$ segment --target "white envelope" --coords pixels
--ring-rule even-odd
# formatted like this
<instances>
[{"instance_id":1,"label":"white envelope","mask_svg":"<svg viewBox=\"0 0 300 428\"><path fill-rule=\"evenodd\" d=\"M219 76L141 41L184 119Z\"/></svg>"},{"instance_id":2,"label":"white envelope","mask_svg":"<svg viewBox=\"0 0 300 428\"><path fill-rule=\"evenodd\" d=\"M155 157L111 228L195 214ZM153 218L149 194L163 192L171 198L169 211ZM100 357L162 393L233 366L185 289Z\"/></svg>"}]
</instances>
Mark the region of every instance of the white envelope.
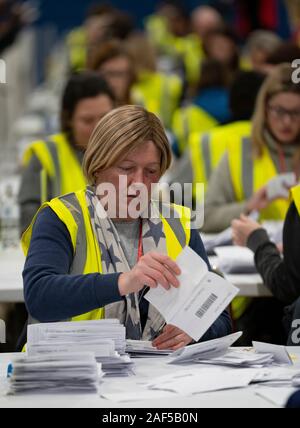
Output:
<instances>
[{"instance_id":1,"label":"white envelope","mask_svg":"<svg viewBox=\"0 0 300 428\"><path fill-rule=\"evenodd\" d=\"M196 341L201 338L231 302L238 293L239 290L223 278L209 271L207 265L204 260L189 247L185 247L179 256L176 261L181 270L181 274L178 278L180 282L180 288L171 287L168 291L161 286L150 290L145 297L162 315L168 323L176 326L185 332Z\"/></svg>"}]
</instances>

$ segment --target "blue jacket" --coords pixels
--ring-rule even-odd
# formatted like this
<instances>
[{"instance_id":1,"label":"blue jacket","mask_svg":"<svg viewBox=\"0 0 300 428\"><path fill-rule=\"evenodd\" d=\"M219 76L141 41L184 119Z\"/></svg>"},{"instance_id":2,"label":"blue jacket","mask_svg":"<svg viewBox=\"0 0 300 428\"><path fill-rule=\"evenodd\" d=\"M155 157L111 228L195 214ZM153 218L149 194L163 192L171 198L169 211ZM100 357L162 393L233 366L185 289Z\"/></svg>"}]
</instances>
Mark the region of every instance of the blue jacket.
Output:
<instances>
[{"instance_id":1,"label":"blue jacket","mask_svg":"<svg viewBox=\"0 0 300 428\"><path fill-rule=\"evenodd\" d=\"M120 273L108 274L97 273L82 275L69 275L69 271L73 260L73 251L71 239L67 228L50 208L45 208L38 215L33 228L32 237L30 246L23 273L25 303L31 316L41 322L53 322L66 319L97 309L111 303L122 300L118 287L118 280ZM201 340L207 340L224 336L231 333L231 318L226 310L208 331ZM205 250L198 231L192 230L189 246L204 259L210 268ZM146 316L148 311L146 300L141 298L141 316Z\"/></svg>"},{"instance_id":2,"label":"blue jacket","mask_svg":"<svg viewBox=\"0 0 300 428\"><path fill-rule=\"evenodd\" d=\"M289 400L286 407L288 408L299 409L300 409L300 390L293 395L292 396Z\"/></svg>"}]
</instances>

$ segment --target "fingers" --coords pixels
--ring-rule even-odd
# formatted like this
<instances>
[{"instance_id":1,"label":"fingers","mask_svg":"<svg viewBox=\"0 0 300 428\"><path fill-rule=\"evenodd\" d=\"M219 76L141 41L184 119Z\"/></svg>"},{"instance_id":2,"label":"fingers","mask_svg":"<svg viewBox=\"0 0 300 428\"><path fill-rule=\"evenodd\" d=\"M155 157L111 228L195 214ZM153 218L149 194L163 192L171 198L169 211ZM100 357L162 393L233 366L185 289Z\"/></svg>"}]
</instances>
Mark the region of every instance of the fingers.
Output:
<instances>
[{"instance_id":1,"label":"fingers","mask_svg":"<svg viewBox=\"0 0 300 428\"><path fill-rule=\"evenodd\" d=\"M167 285L171 284L172 285L177 288L180 285L179 281L175 275L164 265L160 263L150 256L147 260L147 265L151 268L155 270L160 273Z\"/></svg>"},{"instance_id":2,"label":"fingers","mask_svg":"<svg viewBox=\"0 0 300 428\"><path fill-rule=\"evenodd\" d=\"M152 280L156 285L156 287L158 283L162 285L163 287L164 288L168 290L170 287L170 283L160 271L150 268L152 267L146 266L142 266L141 268L143 271L143 275L144 275ZM146 284L150 286L148 283L144 283Z\"/></svg>"},{"instance_id":3,"label":"fingers","mask_svg":"<svg viewBox=\"0 0 300 428\"><path fill-rule=\"evenodd\" d=\"M158 345L154 345L153 341L153 346L154 346L158 349L163 350L168 349L175 350L175 348L179 349L180 347L185 346L192 341L189 337L189 336L182 332L181 334L177 334L175 337L164 340L164 341L159 343Z\"/></svg>"},{"instance_id":4,"label":"fingers","mask_svg":"<svg viewBox=\"0 0 300 428\"><path fill-rule=\"evenodd\" d=\"M175 350L187 345L192 342L192 338L176 326L168 325L163 329L163 333L152 342L153 346L160 350L166 349L170 349Z\"/></svg>"},{"instance_id":5,"label":"fingers","mask_svg":"<svg viewBox=\"0 0 300 428\"><path fill-rule=\"evenodd\" d=\"M147 255L164 265L172 272L176 275L180 275L181 273L181 271L177 264L169 257L168 256L153 252L151 252L147 254Z\"/></svg>"},{"instance_id":6,"label":"fingers","mask_svg":"<svg viewBox=\"0 0 300 428\"><path fill-rule=\"evenodd\" d=\"M153 341L153 345L156 346L158 346L165 341L173 338L177 335L181 333L182 333L182 331L176 327L172 326L167 326L163 329L163 333L162 333Z\"/></svg>"}]
</instances>

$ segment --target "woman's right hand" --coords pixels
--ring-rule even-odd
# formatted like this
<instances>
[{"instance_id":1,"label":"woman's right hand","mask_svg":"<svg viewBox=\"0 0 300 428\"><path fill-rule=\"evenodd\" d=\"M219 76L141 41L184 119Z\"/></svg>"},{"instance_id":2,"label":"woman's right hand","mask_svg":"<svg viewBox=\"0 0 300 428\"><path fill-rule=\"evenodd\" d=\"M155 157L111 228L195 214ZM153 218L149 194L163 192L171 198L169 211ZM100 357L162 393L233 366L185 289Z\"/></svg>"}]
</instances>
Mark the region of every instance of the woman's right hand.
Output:
<instances>
[{"instance_id":1,"label":"woman's right hand","mask_svg":"<svg viewBox=\"0 0 300 428\"><path fill-rule=\"evenodd\" d=\"M267 195L267 187L265 186L260 189L255 193L253 195L248 201L246 207L246 213L248 216L251 212L255 211L259 212L268 207L271 202L268 198Z\"/></svg>"},{"instance_id":2,"label":"woman's right hand","mask_svg":"<svg viewBox=\"0 0 300 428\"><path fill-rule=\"evenodd\" d=\"M181 272L177 264L168 256L153 252L149 252L140 258L140 259L133 269L120 275L118 283L120 295L124 296L131 293L139 292L145 285L151 288L156 288L160 283L167 291L171 286L178 288L180 284L177 277Z\"/></svg>"}]
</instances>

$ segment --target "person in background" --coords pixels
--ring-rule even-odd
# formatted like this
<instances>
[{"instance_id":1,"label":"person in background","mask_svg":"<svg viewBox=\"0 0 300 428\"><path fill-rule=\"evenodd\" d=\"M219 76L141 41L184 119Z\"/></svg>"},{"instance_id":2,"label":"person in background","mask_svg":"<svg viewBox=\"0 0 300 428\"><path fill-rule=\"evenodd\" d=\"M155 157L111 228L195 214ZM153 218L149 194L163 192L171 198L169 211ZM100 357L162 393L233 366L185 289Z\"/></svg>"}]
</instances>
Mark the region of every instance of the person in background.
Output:
<instances>
[{"instance_id":1,"label":"person in background","mask_svg":"<svg viewBox=\"0 0 300 428\"><path fill-rule=\"evenodd\" d=\"M215 127L208 131L202 132L194 132L189 135L187 140L187 144L184 148L185 151L179 161L175 163L167 179L171 182L190 183L203 183L206 187L213 172L217 167L222 157L225 153L233 135L238 135L241 139L250 137L251 131L251 123L250 121L254 111L257 95L264 80L265 76L259 73L252 71L243 71L238 73L230 89L229 96L229 104L232 122L225 125Z\"/></svg>"},{"instance_id":2,"label":"person in background","mask_svg":"<svg viewBox=\"0 0 300 428\"><path fill-rule=\"evenodd\" d=\"M118 40L111 40L101 45L90 58L88 64L88 68L98 73L108 84L113 91L119 106L131 103L131 88L135 80L135 77L133 61L126 48L122 42Z\"/></svg>"},{"instance_id":3,"label":"person in background","mask_svg":"<svg viewBox=\"0 0 300 428\"><path fill-rule=\"evenodd\" d=\"M298 257L300 250L300 185L292 190L292 202L286 217L285 222L283 236L283 257L275 244L270 239L265 229L258 223L245 216L232 222L233 238L235 244L241 246L246 246L254 252L255 262L256 268L263 278L265 286L270 290L275 298L286 305L290 305L286 312L290 317L285 319L286 329L286 333L289 334L289 341L288 345L297 345L298 343L293 342L293 330L292 326L293 320L299 320L300 312L300 269Z\"/></svg>"},{"instance_id":4,"label":"person in background","mask_svg":"<svg viewBox=\"0 0 300 428\"><path fill-rule=\"evenodd\" d=\"M280 46L271 54L268 57L266 61L266 65L265 67L267 72L271 72L276 66L281 64L283 63L287 63L292 64L293 61L300 58L300 47L294 43L289 42L285 42Z\"/></svg>"},{"instance_id":5,"label":"person in background","mask_svg":"<svg viewBox=\"0 0 300 428\"><path fill-rule=\"evenodd\" d=\"M254 70L261 72L265 72L268 59L278 48L280 48L283 42L279 36L272 32L264 30L255 30L249 37L247 41L245 49L249 62L250 67ZM280 61L283 62L288 62L286 61Z\"/></svg>"},{"instance_id":6,"label":"person in background","mask_svg":"<svg viewBox=\"0 0 300 428\"><path fill-rule=\"evenodd\" d=\"M203 133L195 133L191 135L188 142L192 167L194 184L203 183L207 186L213 172L216 168L230 145L232 136L240 141L251 138L251 120L255 107L257 95L265 78L265 75L252 71L240 71L237 75L230 89L229 104L231 115L231 121L227 124L216 127Z\"/></svg>"},{"instance_id":7,"label":"person in background","mask_svg":"<svg viewBox=\"0 0 300 428\"><path fill-rule=\"evenodd\" d=\"M217 10L210 6L204 5L206 6L200 6L194 9L191 15L192 31L196 34L200 41L204 42L203 41L209 33L219 29L224 23L223 18Z\"/></svg>"},{"instance_id":8,"label":"person in background","mask_svg":"<svg viewBox=\"0 0 300 428\"><path fill-rule=\"evenodd\" d=\"M85 21L82 27L77 28L73 30L68 34L66 42L70 66L71 71L81 71L85 69L90 56L93 56L95 50L97 50L101 43L114 38L124 40L133 30L133 24L130 16L122 12L107 4L96 4L89 8Z\"/></svg>"},{"instance_id":9,"label":"person in background","mask_svg":"<svg viewBox=\"0 0 300 428\"><path fill-rule=\"evenodd\" d=\"M175 75L167 75L156 70L156 54L153 46L146 37L138 33L128 39L125 44L117 40L112 40L103 44L95 51L88 64L90 68L100 74L108 83L114 92L119 106L130 103L144 106L150 111L158 115L163 122L166 128L170 128L171 117L179 104L182 93L182 81Z\"/></svg>"},{"instance_id":10,"label":"person in background","mask_svg":"<svg viewBox=\"0 0 300 428\"><path fill-rule=\"evenodd\" d=\"M164 212L151 198L151 185L158 182L171 163L171 150L162 125L157 117L140 106L122 106L108 113L97 125L92 135L85 155L83 167L89 186L79 191L56 198L43 206L22 239L23 248L27 256L23 274L25 300L30 317L29 322L36 320L47 322L62 320L74 321L107 318L117 318L125 325L127 338L139 340L153 340L153 345L161 349L178 349L192 342L191 338L177 327L167 325L161 315L144 298L145 292L159 283L166 289L180 286L178 279L180 270L174 261L187 244L209 265L199 233L190 228L190 212L186 207L171 205L171 214L165 217ZM226 310L201 339L208 340L226 335L231 332L230 318ZM137 191L142 183L147 188L147 195L137 203L144 207L139 213L130 211L130 205L136 205ZM115 190L106 192L107 198L103 199L104 194L97 189L106 182ZM126 177L126 185L122 187L120 183L120 175Z\"/></svg>"},{"instance_id":11,"label":"person in background","mask_svg":"<svg viewBox=\"0 0 300 428\"><path fill-rule=\"evenodd\" d=\"M268 77L260 90L252 123L251 138L241 141L237 138L232 138L228 151L222 159L217 169L213 172L209 184L205 202L205 218L204 231L208 233L218 233L230 226L232 220L239 218L241 214L248 214L254 211L259 211L261 219L272 220L284 220L290 202L281 199L275 200L268 200L266 187L269 181L279 174L293 172L298 176L300 172L299 158L300 140L300 87L292 81L292 70L289 64L283 64L275 69Z\"/></svg>"},{"instance_id":12,"label":"person in background","mask_svg":"<svg viewBox=\"0 0 300 428\"><path fill-rule=\"evenodd\" d=\"M35 11L31 8L25 4L22 4L22 2L7 0L0 0L0 54L8 48L15 42L16 38L21 30L34 19L34 15Z\"/></svg>"},{"instance_id":13,"label":"person in background","mask_svg":"<svg viewBox=\"0 0 300 428\"><path fill-rule=\"evenodd\" d=\"M252 123L251 138L241 139L233 134L226 153L213 173L210 179L205 199L205 218L203 230L208 233L215 233L223 231L231 225L232 220L239 218L243 214L248 215L253 212L258 212L261 220L284 220L289 207L289 200L280 196L269 198L268 193L268 183L280 174L293 173L298 177L300 172L299 152L300 148L300 87L292 81L292 70L289 64L283 64L275 69L266 79L259 93ZM284 334L280 328L283 308L281 304L271 299L266 302L260 298L255 301L243 298L236 298L232 304L233 316L237 325L248 334L243 336L244 344L249 344L253 340L257 340L278 343L284 342ZM267 310L269 314L268 321L262 322Z\"/></svg>"},{"instance_id":14,"label":"person in background","mask_svg":"<svg viewBox=\"0 0 300 428\"><path fill-rule=\"evenodd\" d=\"M172 73L180 74L188 86L193 86L197 83L200 65L204 55L201 42L197 35L191 31L190 17L183 2L179 1L171 1L167 0L159 4L156 13L146 18L145 23L146 32L157 53L159 64L163 64L163 70Z\"/></svg>"},{"instance_id":15,"label":"person in background","mask_svg":"<svg viewBox=\"0 0 300 428\"><path fill-rule=\"evenodd\" d=\"M237 37L233 30L230 27L225 26L210 32L207 34L203 42L204 51L208 59L214 59L222 63L226 68L226 75L228 84L231 84L234 79L236 74L240 67L240 61L239 42Z\"/></svg>"},{"instance_id":16,"label":"person in background","mask_svg":"<svg viewBox=\"0 0 300 428\"><path fill-rule=\"evenodd\" d=\"M61 112L61 133L50 136L45 140L37 141L29 145L23 156L23 166L19 198L21 215L20 222L21 231L24 232L42 203L62 194L77 190L83 187L86 183L81 166L83 156L91 134L98 121L115 106L115 98L112 92L103 79L93 73L86 72L72 76L67 83L62 97Z\"/></svg>"},{"instance_id":17,"label":"person in background","mask_svg":"<svg viewBox=\"0 0 300 428\"><path fill-rule=\"evenodd\" d=\"M229 93L226 76L226 68L223 64L216 60L205 60L202 64L200 75L200 79L197 86L195 95L189 104L176 110L173 117L172 126L172 130L175 135L178 142L179 156L183 155L187 145L189 136L193 133L198 132L204 132L216 126L220 123L225 123L230 120L229 99Z\"/></svg>"}]
</instances>

